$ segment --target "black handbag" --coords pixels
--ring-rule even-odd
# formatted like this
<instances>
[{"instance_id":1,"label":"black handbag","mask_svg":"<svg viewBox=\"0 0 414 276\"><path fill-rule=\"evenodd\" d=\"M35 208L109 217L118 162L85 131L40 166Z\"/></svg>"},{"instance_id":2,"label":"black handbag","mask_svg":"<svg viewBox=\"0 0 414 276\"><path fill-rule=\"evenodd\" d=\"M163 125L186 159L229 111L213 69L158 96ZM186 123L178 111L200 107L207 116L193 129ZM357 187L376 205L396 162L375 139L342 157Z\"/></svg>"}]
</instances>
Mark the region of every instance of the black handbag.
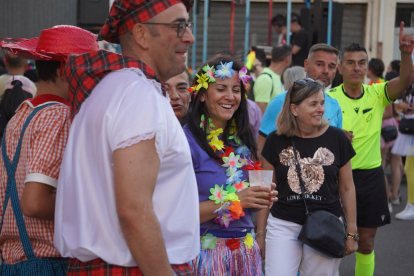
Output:
<instances>
[{"instance_id":1,"label":"black handbag","mask_svg":"<svg viewBox=\"0 0 414 276\"><path fill-rule=\"evenodd\" d=\"M325 255L332 258L343 258L345 254L347 235L344 224L338 217L331 213L323 210L320 210L310 213L307 206L305 196L305 187L302 179L300 165L297 156L295 144L292 137L292 143L294 154L296 161L296 166L302 194L305 205L307 217L299 235L298 240Z\"/></svg>"},{"instance_id":2,"label":"black handbag","mask_svg":"<svg viewBox=\"0 0 414 276\"><path fill-rule=\"evenodd\" d=\"M405 117L404 117L400 120L399 125L399 132L405 134L409 134L414 135L414 118L411 118L409 119Z\"/></svg>"},{"instance_id":3,"label":"black handbag","mask_svg":"<svg viewBox=\"0 0 414 276\"><path fill-rule=\"evenodd\" d=\"M388 126L381 129L381 135L383 138L385 142L389 142L394 140L397 138L398 134L398 130L396 126Z\"/></svg>"}]
</instances>

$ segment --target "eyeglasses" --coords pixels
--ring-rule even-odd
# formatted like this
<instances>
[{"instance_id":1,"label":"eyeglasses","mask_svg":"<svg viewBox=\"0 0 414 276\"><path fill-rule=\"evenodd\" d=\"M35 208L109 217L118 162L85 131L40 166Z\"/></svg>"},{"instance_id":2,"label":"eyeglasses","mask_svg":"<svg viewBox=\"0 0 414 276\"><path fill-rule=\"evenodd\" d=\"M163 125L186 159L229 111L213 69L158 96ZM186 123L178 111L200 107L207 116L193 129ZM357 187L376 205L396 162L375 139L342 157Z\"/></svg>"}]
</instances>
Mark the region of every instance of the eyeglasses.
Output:
<instances>
[{"instance_id":1,"label":"eyeglasses","mask_svg":"<svg viewBox=\"0 0 414 276\"><path fill-rule=\"evenodd\" d=\"M316 81L311 78L304 78L306 79L301 79L294 81L294 84L297 84L302 86L306 85L307 82L314 82Z\"/></svg>"},{"instance_id":2,"label":"eyeglasses","mask_svg":"<svg viewBox=\"0 0 414 276\"><path fill-rule=\"evenodd\" d=\"M140 24L153 25L163 25L168 26L172 28L176 28L177 30L177 37L180 38L184 36L186 28L188 28L190 31L191 32L193 27L193 23L191 22L183 22L172 24L174 23L148 23L145 22Z\"/></svg>"}]
</instances>

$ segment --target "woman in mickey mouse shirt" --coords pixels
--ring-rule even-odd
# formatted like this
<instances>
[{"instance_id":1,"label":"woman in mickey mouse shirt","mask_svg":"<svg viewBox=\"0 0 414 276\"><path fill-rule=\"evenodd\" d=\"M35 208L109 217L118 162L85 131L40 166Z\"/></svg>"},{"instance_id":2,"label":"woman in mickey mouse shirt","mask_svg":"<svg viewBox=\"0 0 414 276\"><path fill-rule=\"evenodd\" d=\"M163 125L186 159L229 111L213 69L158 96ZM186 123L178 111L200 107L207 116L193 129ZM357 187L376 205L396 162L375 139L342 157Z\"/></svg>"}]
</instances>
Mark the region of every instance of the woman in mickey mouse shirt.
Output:
<instances>
[{"instance_id":1,"label":"woman in mickey mouse shirt","mask_svg":"<svg viewBox=\"0 0 414 276\"><path fill-rule=\"evenodd\" d=\"M191 264L196 275L215 276L261 276L261 262L258 243L254 240L254 226L251 219L252 212L262 209L267 209L275 199L276 191L272 191L268 188L259 186L249 187L247 170L260 168L260 162L254 162L257 149L252 127L250 126L245 94L249 78L246 68L242 68L231 57L219 55L202 65L196 75L193 86L189 91L197 93L192 104L188 124L183 127L189 143L199 193L200 211L200 255Z\"/></svg>"},{"instance_id":2,"label":"woman in mickey mouse shirt","mask_svg":"<svg viewBox=\"0 0 414 276\"><path fill-rule=\"evenodd\" d=\"M259 211L258 222L258 233L257 240L261 249L262 258L266 257L266 275L296 276L298 271L303 275L331 276L335 274L339 266L341 259L330 258L300 242L297 238L306 218L305 209L296 167L296 161L292 146L292 138L295 142L297 151L297 157L301 166L302 178L305 185L305 197L310 212L318 210L324 210L332 213L339 217L343 216L342 203L347 224L347 232L356 239L348 238L346 248L346 254L350 254L357 249L356 205L355 192L352 176L350 159L356 154L351 144L342 130L329 126L327 121L323 117L324 109L324 95L322 83L310 79L296 80L294 84L289 90L282 109L277 119L277 132L272 132L267 138L262 153L264 159L263 168L269 170L273 170L279 199L272 207L269 214L268 210Z\"/></svg>"}]
</instances>

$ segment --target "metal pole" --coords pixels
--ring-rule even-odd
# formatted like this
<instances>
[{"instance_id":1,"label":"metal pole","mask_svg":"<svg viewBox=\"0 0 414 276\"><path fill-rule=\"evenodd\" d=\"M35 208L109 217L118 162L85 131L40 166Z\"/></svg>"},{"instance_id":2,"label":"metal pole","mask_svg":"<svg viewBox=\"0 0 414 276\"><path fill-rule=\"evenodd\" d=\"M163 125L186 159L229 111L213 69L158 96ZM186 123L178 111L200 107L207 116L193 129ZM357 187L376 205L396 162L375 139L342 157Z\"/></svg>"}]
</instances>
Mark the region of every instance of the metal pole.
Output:
<instances>
[{"instance_id":1,"label":"metal pole","mask_svg":"<svg viewBox=\"0 0 414 276\"><path fill-rule=\"evenodd\" d=\"M384 22L385 4L385 0L381 0L380 9L380 17L379 36L377 46L377 58L382 59L383 55L383 40L384 26Z\"/></svg>"},{"instance_id":2,"label":"metal pole","mask_svg":"<svg viewBox=\"0 0 414 276\"><path fill-rule=\"evenodd\" d=\"M289 45L290 45L290 33L291 17L291 13L292 5L291 0L288 0L287 5L287 21L286 26L287 30L286 37L286 44Z\"/></svg>"},{"instance_id":3,"label":"metal pole","mask_svg":"<svg viewBox=\"0 0 414 276\"><path fill-rule=\"evenodd\" d=\"M196 0L195 2L194 0L193 15L193 29L194 43L192 46L192 69L195 70L196 68L196 51L197 33L197 6L198 0Z\"/></svg>"},{"instance_id":4,"label":"metal pole","mask_svg":"<svg viewBox=\"0 0 414 276\"><path fill-rule=\"evenodd\" d=\"M332 22L332 13L333 5L332 0L329 0L328 11L328 18L327 35L327 44L330 45L331 45L331 40Z\"/></svg>"},{"instance_id":5,"label":"metal pole","mask_svg":"<svg viewBox=\"0 0 414 276\"><path fill-rule=\"evenodd\" d=\"M231 5L231 14L230 37L230 50L231 54L234 54L234 30L235 12L235 4L232 0Z\"/></svg>"},{"instance_id":6,"label":"metal pole","mask_svg":"<svg viewBox=\"0 0 414 276\"><path fill-rule=\"evenodd\" d=\"M208 34L208 16L209 4L209 0L204 0L204 17L203 36L203 58L202 62L203 62L207 60L207 52Z\"/></svg>"},{"instance_id":7,"label":"metal pole","mask_svg":"<svg viewBox=\"0 0 414 276\"><path fill-rule=\"evenodd\" d=\"M245 37L244 54L244 61L246 64L248 51L249 45L249 34L250 8L250 0L246 0L246 10L245 27Z\"/></svg>"},{"instance_id":8,"label":"metal pole","mask_svg":"<svg viewBox=\"0 0 414 276\"><path fill-rule=\"evenodd\" d=\"M380 18L379 35L379 42L383 43L383 37L384 21L385 4L385 0L381 0L380 9Z\"/></svg>"},{"instance_id":9,"label":"metal pole","mask_svg":"<svg viewBox=\"0 0 414 276\"><path fill-rule=\"evenodd\" d=\"M370 11L371 9L370 22L370 34L371 34L370 38L369 47L369 51L372 51L373 42L373 38L372 36L373 32L374 12L374 0L371 0L370 7L371 5L371 7ZM383 18L380 18L380 20L383 20Z\"/></svg>"},{"instance_id":10,"label":"metal pole","mask_svg":"<svg viewBox=\"0 0 414 276\"><path fill-rule=\"evenodd\" d=\"M268 35L268 46L271 46L272 28L272 26L271 22L273 14L273 0L269 0L269 18Z\"/></svg>"}]
</instances>

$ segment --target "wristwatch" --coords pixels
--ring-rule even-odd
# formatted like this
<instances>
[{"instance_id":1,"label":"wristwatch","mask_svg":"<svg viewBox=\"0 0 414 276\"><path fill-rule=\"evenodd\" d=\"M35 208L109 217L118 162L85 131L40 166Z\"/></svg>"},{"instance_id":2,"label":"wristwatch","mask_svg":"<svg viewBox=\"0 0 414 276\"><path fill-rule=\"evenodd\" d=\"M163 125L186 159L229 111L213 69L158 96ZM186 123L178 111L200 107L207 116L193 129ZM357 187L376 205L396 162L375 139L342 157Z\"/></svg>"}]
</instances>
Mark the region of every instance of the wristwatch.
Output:
<instances>
[{"instance_id":1,"label":"wristwatch","mask_svg":"<svg viewBox=\"0 0 414 276\"><path fill-rule=\"evenodd\" d=\"M352 237L350 238L354 239L357 243L359 239L359 234L357 233L355 234L351 233L347 233L347 237Z\"/></svg>"}]
</instances>

